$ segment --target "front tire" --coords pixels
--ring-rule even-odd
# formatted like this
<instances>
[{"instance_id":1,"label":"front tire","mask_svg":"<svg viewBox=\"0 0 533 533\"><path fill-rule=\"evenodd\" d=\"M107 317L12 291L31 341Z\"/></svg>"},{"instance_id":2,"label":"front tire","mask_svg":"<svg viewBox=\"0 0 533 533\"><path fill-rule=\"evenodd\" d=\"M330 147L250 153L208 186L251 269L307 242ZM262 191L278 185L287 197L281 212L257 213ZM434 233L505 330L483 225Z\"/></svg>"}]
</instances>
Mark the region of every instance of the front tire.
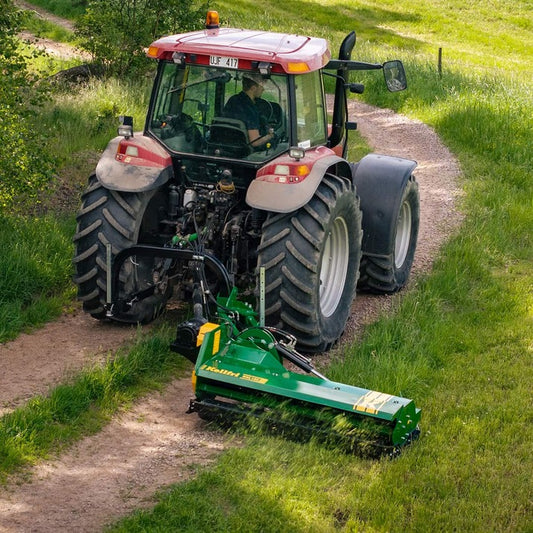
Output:
<instances>
[{"instance_id":1,"label":"front tire","mask_svg":"<svg viewBox=\"0 0 533 533\"><path fill-rule=\"evenodd\" d=\"M270 214L264 224L262 238L258 251L258 268L264 267L266 283L265 298L265 312L267 324L283 329L297 338L299 349L306 352L318 352L327 350L338 340L344 329L355 293L360 262L362 233L359 201L350 183L328 173L320 184L312 199L295 213L283 214Z\"/></svg>"},{"instance_id":2,"label":"front tire","mask_svg":"<svg viewBox=\"0 0 533 533\"><path fill-rule=\"evenodd\" d=\"M418 186L414 176L410 176L403 192L397 215L390 226L380 228L379 235L386 253L382 254L363 253L360 270L360 275L358 287L359 290L382 294L394 293L406 285L414 259L418 234L420 214L420 206Z\"/></svg>"},{"instance_id":3,"label":"front tire","mask_svg":"<svg viewBox=\"0 0 533 533\"><path fill-rule=\"evenodd\" d=\"M82 196L82 205L77 216L77 229L73 240L75 244L75 255L73 260L75 267L74 281L78 288L78 299L82 301L83 309L97 319L106 319L107 273L107 244L111 245L112 258L122 250L136 244L157 244L148 236L153 233L157 204L157 191L129 193L106 189L93 174L89 179L88 187ZM126 262L120 276L120 294L113 297L124 297L126 293L132 294L153 284L153 268L156 258L139 257ZM147 323L156 318L163 310L169 295L168 290L155 291L154 295L135 303L118 313L114 313L111 318L117 321L129 323Z\"/></svg>"}]
</instances>

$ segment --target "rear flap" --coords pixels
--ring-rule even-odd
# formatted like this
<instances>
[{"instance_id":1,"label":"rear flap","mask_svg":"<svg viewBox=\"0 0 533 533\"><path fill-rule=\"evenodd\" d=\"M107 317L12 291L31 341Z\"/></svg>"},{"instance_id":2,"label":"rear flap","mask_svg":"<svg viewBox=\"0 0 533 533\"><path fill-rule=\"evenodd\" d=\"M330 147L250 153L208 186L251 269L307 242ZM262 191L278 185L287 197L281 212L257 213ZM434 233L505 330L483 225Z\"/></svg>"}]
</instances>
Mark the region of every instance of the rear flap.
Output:
<instances>
[{"instance_id":1,"label":"rear flap","mask_svg":"<svg viewBox=\"0 0 533 533\"><path fill-rule=\"evenodd\" d=\"M383 239L384 228L390 228L395 222L398 216L403 191L413 171L417 165L416 161L400 158L377 154L368 154L358 163L352 166L352 176L356 191L360 199L360 206L363 213L363 239L362 248L364 253L383 254L389 253L387 246L387 239Z\"/></svg>"}]
</instances>

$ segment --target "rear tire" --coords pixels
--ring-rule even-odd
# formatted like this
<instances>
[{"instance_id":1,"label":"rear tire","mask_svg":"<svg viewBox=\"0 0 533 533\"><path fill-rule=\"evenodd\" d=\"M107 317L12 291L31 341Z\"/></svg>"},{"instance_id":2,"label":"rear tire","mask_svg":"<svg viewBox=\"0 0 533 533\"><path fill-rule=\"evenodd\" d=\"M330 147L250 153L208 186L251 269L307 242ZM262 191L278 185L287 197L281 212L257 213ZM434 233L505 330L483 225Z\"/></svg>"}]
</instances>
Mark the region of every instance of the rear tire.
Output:
<instances>
[{"instance_id":1,"label":"rear tire","mask_svg":"<svg viewBox=\"0 0 533 533\"><path fill-rule=\"evenodd\" d=\"M397 216L390 228L381 228L380 236L385 242L386 253L382 255L363 253L360 270L360 276L358 286L358 290L379 293L393 293L404 287L408 280L414 257L417 242L420 214L420 210L418 186L414 176L410 176L404 189Z\"/></svg>"},{"instance_id":2,"label":"rear tire","mask_svg":"<svg viewBox=\"0 0 533 533\"><path fill-rule=\"evenodd\" d=\"M350 183L328 173L320 184L312 199L295 213L283 214L270 214L264 224L262 238L258 251L258 269L264 266L266 279L265 312L267 324L281 328L297 337L299 349L306 352L318 352L328 350L341 336L348 318L352 301L354 297L360 263L362 234L359 201Z\"/></svg>"},{"instance_id":3,"label":"rear tire","mask_svg":"<svg viewBox=\"0 0 533 533\"><path fill-rule=\"evenodd\" d=\"M77 229L73 240L75 244L75 254L74 258L75 272L74 281L78 288L78 299L82 301L84 310L97 319L106 319L107 260L107 243L111 244L112 257L122 250L136 244L156 244L148 238L150 228L154 223L156 202L151 202L158 191L128 193L106 189L93 174L89 179L89 184L82 197L82 205L77 216ZM120 279L120 297L127 291L131 294L152 284L152 269L155 259L140 257L133 261L126 261ZM169 295L167 291L163 291L136 303L120 314L114 314L111 318L118 321L129 323L146 323L157 317L163 310Z\"/></svg>"}]
</instances>

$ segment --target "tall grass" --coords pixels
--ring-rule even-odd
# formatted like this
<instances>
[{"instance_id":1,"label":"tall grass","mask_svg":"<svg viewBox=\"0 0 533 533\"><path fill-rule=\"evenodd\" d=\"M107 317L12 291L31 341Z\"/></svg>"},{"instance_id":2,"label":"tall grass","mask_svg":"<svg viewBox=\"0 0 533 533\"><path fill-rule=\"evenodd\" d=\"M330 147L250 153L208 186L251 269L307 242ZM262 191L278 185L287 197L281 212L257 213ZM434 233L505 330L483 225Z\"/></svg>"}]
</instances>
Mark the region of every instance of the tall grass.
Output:
<instances>
[{"instance_id":1,"label":"tall grass","mask_svg":"<svg viewBox=\"0 0 533 533\"><path fill-rule=\"evenodd\" d=\"M73 31L43 18L32 11L27 11L24 21L24 29L31 33L33 35L40 38L45 38L55 41L53 42L68 43L74 45L76 41Z\"/></svg>"},{"instance_id":2,"label":"tall grass","mask_svg":"<svg viewBox=\"0 0 533 533\"><path fill-rule=\"evenodd\" d=\"M0 256L0 342L15 338L22 330L40 325L57 316L74 295L74 289L71 283L73 247L71 241L75 226L72 216L58 220L53 214L31 217L2 213L0 217L0 242L3 252ZM94 170L95 158L87 156L102 151L110 139L116 135L119 114L134 114L136 128L142 129L149 91L148 79L138 83L120 82L116 80L90 81L76 92L61 90L56 92L52 101L42 112L40 124L47 130L55 132L55 136L51 143L56 157L65 168L61 173L63 181L69 182L70 195L82 189L90 172ZM34 206L19 206L19 213L35 211ZM82 176L77 175L76 167L81 167Z\"/></svg>"},{"instance_id":3,"label":"tall grass","mask_svg":"<svg viewBox=\"0 0 533 533\"><path fill-rule=\"evenodd\" d=\"M133 81L121 81L114 79L100 80L92 79L75 91L58 89L54 97L54 102L43 115L43 122L56 131L54 148L57 154L63 155L63 161L76 156L81 152L88 150L103 150L111 138L117 135L118 116L126 114L134 117L135 130L143 130L150 89L150 77Z\"/></svg>"},{"instance_id":4,"label":"tall grass","mask_svg":"<svg viewBox=\"0 0 533 533\"><path fill-rule=\"evenodd\" d=\"M85 10L87 2L83 0L32 0L31 4L41 7L58 16L73 20L85 13Z\"/></svg>"},{"instance_id":5,"label":"tall grass","mask_svg":"<svg viewBox=\"0 0 533 533\"><path fill-rule=\"evenodd\" d=\"M32 218L0 214L0 274L0 343L13 338L21 331L31 325L35 326L46 322L60 313L65 305L72 297L73 293L70 287L72 247L71 238L74 227L72 219L63 220L50 216Z\"/></svg>"}]
</instances>

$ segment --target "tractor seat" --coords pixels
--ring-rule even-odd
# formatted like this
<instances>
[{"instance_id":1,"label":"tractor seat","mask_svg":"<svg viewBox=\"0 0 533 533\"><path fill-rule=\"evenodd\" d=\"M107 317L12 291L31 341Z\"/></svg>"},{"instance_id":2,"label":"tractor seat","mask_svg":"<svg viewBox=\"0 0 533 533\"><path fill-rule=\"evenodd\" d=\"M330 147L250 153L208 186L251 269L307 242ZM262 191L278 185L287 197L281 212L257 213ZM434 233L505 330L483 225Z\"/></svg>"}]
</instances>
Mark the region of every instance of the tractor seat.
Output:
<instances>
[{"instance_id":1,"label":"tractor seat","mask_svg":"<svg viewBox=\"0 0 533 533\"><path fill-rule=\"evenodd\" d=\"M222 117L215 117L211 123L207 145L207 150L209 154L235 158L242 158L248 156L252 151L249 141L246 127L243 121L237 119Z\"/></svg>"}]
</instances>

